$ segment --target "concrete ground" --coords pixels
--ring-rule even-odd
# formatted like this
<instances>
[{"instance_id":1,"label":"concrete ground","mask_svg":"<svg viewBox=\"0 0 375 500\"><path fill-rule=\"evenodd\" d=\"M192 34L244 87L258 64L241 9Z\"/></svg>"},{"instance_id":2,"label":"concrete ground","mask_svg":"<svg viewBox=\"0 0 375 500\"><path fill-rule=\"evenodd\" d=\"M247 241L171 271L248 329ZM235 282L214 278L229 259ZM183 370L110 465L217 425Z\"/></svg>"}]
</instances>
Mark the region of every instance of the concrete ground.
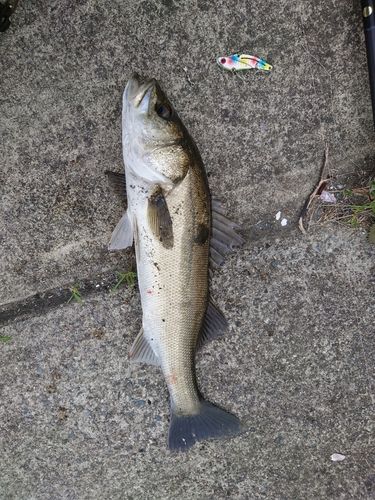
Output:
<instances>
[{"instance_id":1,"label":"concrete ground","mask_svg":"<svg viewBox=\"0 0 375 500\"><path fill-rule=\"evenodd\" d=\"M297 227L300 210L319 179L325 145L329 143L329 166L334 182L344 183L373 169L375 147L360 2L348 0L238 2L138 1L59 0L54 2L21 0L8 31L0 34L0 108L1 270L0 311L1 335L12 340L0 343L0 500L141 499L375 499L374 268L375 246L369 243L365 233L333 223L313 227L304 236ZM213 294L228 318L231 331L197 355L197 372L200 387L206 398L240 417L249 430L238 438L197 443L187 454L171 454L166 447L170 398L158 367L128 364L127 352L142 323L138 287L121 286L109 294L121 273L135 267L133 251L107 252L111 233L124 209L109 189L104 170L122 171L121 132L121 104L123 88L132 71L157 78L196 141L206 165L212 192L225 203L231 218L242 225L247 244L229 257L212 282ZM237 52L250 53L274 65L270 73L245 72L240 77L220 70L214 59ZM68 301L75 283L84 302ZM343 461L331 461L334 452L346 456Z\"/></svg>"}]
</instances>

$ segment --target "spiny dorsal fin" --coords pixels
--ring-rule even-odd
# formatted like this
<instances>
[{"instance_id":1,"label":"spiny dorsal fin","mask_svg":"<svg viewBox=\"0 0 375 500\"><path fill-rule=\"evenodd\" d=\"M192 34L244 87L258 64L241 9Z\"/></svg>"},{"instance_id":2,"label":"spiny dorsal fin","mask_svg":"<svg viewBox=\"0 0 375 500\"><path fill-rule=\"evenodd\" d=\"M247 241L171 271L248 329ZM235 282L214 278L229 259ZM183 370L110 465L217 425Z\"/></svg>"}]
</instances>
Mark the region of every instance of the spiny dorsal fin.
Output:
<instances>
[{"instance_id":1,"label":"spiny dorsal fin","mask_svg":"<svg viewBox=\"0 0 375 500\"><path fill-rule=\"evenodd\" d=\"M167 204L161 187L157 185L154 190L148 201L148 221L152 232L156 238L160 240L163 246L168 249L173 247L174 240L173 235L172 222Z\"/></svg>"},{"instance_id":2,"label":"spiny dorsal fin","mask_svg":"<svg viewBox=\"0 0 375 500\"><path fill-rule=\"evenodd\" d=\"M107 170L105 173L107 177L109 186L113 192L119 196L123 201L127 201L126 186L126 181L125 174L121 173L112 172Z\"/></svg>"},{"instance_id":3,"label":"spiny dorsal fin","mask_svg":"<svg viewBox=\"0 0 375 500\"><path fill-rule=\"evenodd\" d=\"M158 366L160 365L160 361L158 357L144 336L144 331L143 327L142 327L135 340L129 352L130 362L139 362Z\"/></svg>"},{"instance_id":4,"label":"spiny dorsal fin","mask_svg":"<svg viewBox=\"0 0 375 500\"><path fill-rule=\"evenodd\" d=\"M224 334L228 327L227 321L223 314L213 301L211 297L209 296L207 308L202 326L197 340L196 349L200 349L205 343L209 342L218 338L223 334Z\"/></svg>"},{"instance_id":5,"label":"spiny dorsal fin","mask_svg":"<svg viewBox=\"0 0 375 500\"><path fill-rule=\"evenodd\" d=\"M222 265L225 259L225 255L232 252L234 246L242 246L246 241L233 231L233 229L241 229L241 227L228 219L225 214L225 210L217 199L212 198L212 233L210 251L210 263L211 267Z\"/></svg>"}]
</instances>

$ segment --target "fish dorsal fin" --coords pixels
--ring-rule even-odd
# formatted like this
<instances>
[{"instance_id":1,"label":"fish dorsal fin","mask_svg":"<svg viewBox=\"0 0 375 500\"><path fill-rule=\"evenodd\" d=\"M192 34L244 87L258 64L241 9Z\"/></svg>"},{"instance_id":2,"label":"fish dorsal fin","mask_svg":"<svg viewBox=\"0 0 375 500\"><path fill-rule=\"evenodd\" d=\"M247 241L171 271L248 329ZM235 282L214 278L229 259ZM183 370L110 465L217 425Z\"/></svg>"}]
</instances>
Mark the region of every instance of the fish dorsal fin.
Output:
<instances>
[{"instance_id":1,"label":"fish dorsal fin","mask_svg":"<svg viewBox=\"0 0 375 500\"><path fill-rule=\"evenodd\" d=\"M232 252L234 246L241 246L246 242L232 229L240 229L242 228L227 218L225 210L217 199L212 198L212 233L210 251L210 264L212 268L222 265L225 259L225 255Z\"/></svg>"},{"instance_id":2,"label":"fish dorsal fin","mask_svg":"<svg viewBox=\"0 0 375 500\"><path fill-rule=\"evenodd\" d=\"M197 340L196 349L198 350L205 344L220 337L223 333L224 334L228 327L227 321L223 314L218 307L213 301L209 295L208 303L203 323Z\"/></svg>"},{"instance_id":3,"label":"fish dorsal fin","mask_svg":"<svg viewBox=\"0 0 375 500\"><path fill-rule=\"evenodd\" d=\"M157 355L154 351L149 343L144 336L144 331L143 327L142 327L135 340L129 352L129 357L131 362L139 362L158 366L160 365L160 361Z\"/></svg>"},{"instance_id":4,"label":"fish dorsal fin","mask_svg":"<svg viewBox=\"0 0 375 500\"><path fill-rule=\"evenodd\" d=\"M105 173L106 174L109 186L113 192L119 196L123 201L127 201L126 185L126 181L125 174L123 173L118 173L106 170Z\"/></svg>"},{"instance_id":5,"label":"fish dorsal fin","mask_svg":"<svg viewBox=\"0 0 375 500\"><path fill-rule=\"evenodd\" d=\"M131 246L133 242L133 227L132 222L130 217L129 208L120 220L113 232L111 238L109 246L109 250L116 250L125 248Z\"/></svg>"},{"instance_id":6,"label":"fish dorsal fin","mask_svg":"<svg viewBox=\"0 0 375 500\"><path fill-rule=\"evenodd\" d=\"M172 248L174 243L172 222L168 207L161 187L158 184L155 188L148 201L148 213L147 213L149 225L154 236L161 242L164 247L168 249Z\"/></svg>"}]
</instances>

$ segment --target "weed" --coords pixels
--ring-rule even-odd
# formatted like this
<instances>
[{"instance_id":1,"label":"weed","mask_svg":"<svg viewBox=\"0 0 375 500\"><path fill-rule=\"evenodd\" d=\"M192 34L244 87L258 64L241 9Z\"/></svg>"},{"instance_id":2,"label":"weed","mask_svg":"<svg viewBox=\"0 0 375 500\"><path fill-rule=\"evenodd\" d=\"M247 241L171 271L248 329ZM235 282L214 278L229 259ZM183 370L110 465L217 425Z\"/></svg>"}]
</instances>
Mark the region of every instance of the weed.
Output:
<instances>
[{"instance_id":1,"label":"weed","mask_svg":"<svg viewBox=\"0 0 375 500\"><path fill-rule=\"evenodd\" d=\"M372 182L371 180L369 191L369 197L371 201L374 201L375 199L375 180L373 180Z\"/></svg>"},{"instance_id":2,"label":"weed","mask_svg":"<svg viewBox=\"0 0 375 500\"><path fill-rule=\"evenodd\" d=\"M351 209L354 213L360 213L364 212L369 209L375 214L375 201L370 201L365 203L362 205L356 206L352 206Z\"/></svg>"},{"instance_id":3,"label":"weed","mask_svg":"<svg viewBox=\"0 0 375 500\"><path fill-rule=\"evenodd\" d=\"M6 342L12 340L12 338L10 337L1 337L0 335L0 341ZM0 325L0 327L1 329L3 325Z\"/></svg>"},{"instance_id":4,"label":"weed","mask_svg":"<svg viewBox=\"0 0 375 500\"><path fill-rule=\"evenodd\" d=\"M355 229L361 228L367 230L370 242L375 242L375 179L360 187L346 188L333 191L336 195L337 199L337 203L322 203L321 197L314 193L313 200L310 206L308 219L310 224L324 223L326 221L333 221L350 226Z\"/></svg>"},{"instance_id":5,"label":"weed","mask_svg":"<svg viewBox=\"0 0 375 500\"><path fill-rule=\"evenodd\" d=\"M354 215L353 215L346 221L344 221L344 224L352 225L355 229L358 229L359 225L357 217Z\"/></svg>"},{"instance_id":6,"label":"weed","mask_svg":"<svg viewBox=\"0 0 375 500\"><path fill-rule=\"evenodd\" d=\"M369 186L364 189L363 188L352 191L353 190L345 189L342 194L349 196L356 194L355 191L363 191L360 193L362 196L366 196L367 202L362 199L363 203L355 205L354 204L349 206L349 209L351 213L351 217L344 223L351 225L356 229L358 228L360 223L359 216L362 215L368 215L371 219L371 216L375 215L375 181L372 181Z\"/></svg>"},{"instance_id":7,"label":"weed","mask_svg":"<svg viewBox=\"0 0 375 500\"><path fill-rule=\"evenodd\" d=\"M75 285L69 288L69 290L73 293L67 302L68 303L70 303L73 298L78 302L80 303L84 302L82 300L80 291L78 289L79 283L76 283Z\"/></svg>"},{"instance_id":8,"label":"weed","mask_svg":"<svg viewBox=\"0 0 375 500\"><path fill-rule=\"evenodd\" d=\"M135 283L136 273L132 271L132 269L126 273L124 273L117 271L116 272L120 277L118 281L115 286L111 289L110 293L113 293L121 284L125 279L127 285L129 288L133 288Z\"/></svg>"}]
</instances>

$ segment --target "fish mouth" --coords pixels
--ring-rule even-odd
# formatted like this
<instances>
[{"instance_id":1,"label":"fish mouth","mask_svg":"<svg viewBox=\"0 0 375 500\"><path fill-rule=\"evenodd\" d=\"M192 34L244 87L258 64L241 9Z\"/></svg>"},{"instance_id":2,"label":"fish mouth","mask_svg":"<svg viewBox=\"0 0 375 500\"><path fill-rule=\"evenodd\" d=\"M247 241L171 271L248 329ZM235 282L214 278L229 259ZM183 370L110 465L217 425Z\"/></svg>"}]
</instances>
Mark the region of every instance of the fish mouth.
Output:
<instances>
[{"instance_id":1,"label":"fish mouth","mask_svg":"<svg viewBox=\"0 0 375 500\"><path fill-rule=\"evenodd\" d=\"M139 75L136 73L134 73L129 80L126 86L124 94L124 100L128 101L133 103L134 107L139 109L140 112L147 112L148 110L150 98L152 90L156 83L156 80L153 78L147 80L142 85Z\"/></svg>"}]
</instances>

